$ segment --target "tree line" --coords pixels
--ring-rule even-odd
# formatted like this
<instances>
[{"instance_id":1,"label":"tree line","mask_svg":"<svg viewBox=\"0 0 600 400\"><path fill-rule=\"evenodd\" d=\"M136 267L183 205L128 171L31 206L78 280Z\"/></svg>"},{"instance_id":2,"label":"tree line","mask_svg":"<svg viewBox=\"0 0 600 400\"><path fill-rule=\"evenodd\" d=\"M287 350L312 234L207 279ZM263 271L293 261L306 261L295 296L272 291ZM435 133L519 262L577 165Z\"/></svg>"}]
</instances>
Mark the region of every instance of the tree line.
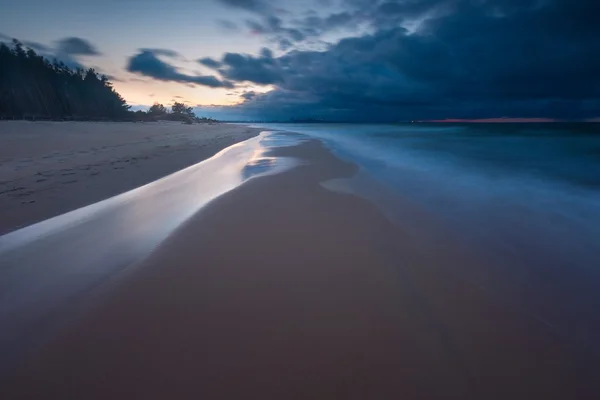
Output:
<instances>
[{"instance_id":1,"label":"tree line","mask_svg":"<svg viewBox=\"0 0 600 400\"><path fill-rule=\"evenodd\" d=\"M146 121L169 120L186 123L203 122L217 122L211 118L197 118L191 108L182 103L175 102L169 111L161 104L155 104L146 111L132 111L120 94L116 92L108 78L99 74L93 69L71 68L57 60L51 61L29 48L25 48L19 41L13 40L12 47L0 42L0 119L87 120Z\"/></svg>"},{"instance_id":2,"label":"tree line","mask_svg":"<svg viewBox=\"0 0 600 400\"><path fill-rule=\"evenodd\" d=\"M12 48L0 42L0 119L97 119L124 120L130 116L129 107L124 99L116 92L105 75L100 75L93 69L71 68L56 60L52 62L30 49L25 49L19 41L13 39Z\"/></svg>"},{"instance_id":3,"label":"tree line","mask_svg":"<svg viewBox=\"0 0 600 400\"><path fill-rule=\"evenodd\" d=\"M184 103L176 102L172 105L170 112L163 104L156 103L146 111L135 111L135 119L141 121L153 121L162 120L179 121L186 124L199 123L212 123L217 122L217 120L210 118L196 116L191 107L186 106Z\"/></svg>"}]
</instances>

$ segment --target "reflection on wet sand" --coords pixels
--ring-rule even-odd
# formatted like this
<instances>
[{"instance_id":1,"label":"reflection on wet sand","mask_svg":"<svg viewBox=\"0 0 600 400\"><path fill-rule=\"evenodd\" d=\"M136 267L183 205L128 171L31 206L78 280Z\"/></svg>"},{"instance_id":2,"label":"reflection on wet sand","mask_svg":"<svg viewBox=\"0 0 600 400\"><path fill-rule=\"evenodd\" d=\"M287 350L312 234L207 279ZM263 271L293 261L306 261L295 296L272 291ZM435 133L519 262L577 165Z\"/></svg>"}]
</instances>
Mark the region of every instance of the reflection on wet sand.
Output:
<instances>
[{"instance_id":1,"label":"reflection on wet sand","mask_svg":"<svg viewBox=\"0 0 600 400\"><path fill-rule=\"evenodd\" d=\"M8 350L18 352L28 338L37 336L37 328L52 314L72 299L141 260L208 202L238 186L251 177L280 172L294 166L294 161L265 155L271 147L278 145L277 139L269 139L277 133L264 132L259 136L229 147L207 160L144 186L109 199L33 225L0 237L0 327L0 350L4 355Z\"/></svg>"}]
</instances>

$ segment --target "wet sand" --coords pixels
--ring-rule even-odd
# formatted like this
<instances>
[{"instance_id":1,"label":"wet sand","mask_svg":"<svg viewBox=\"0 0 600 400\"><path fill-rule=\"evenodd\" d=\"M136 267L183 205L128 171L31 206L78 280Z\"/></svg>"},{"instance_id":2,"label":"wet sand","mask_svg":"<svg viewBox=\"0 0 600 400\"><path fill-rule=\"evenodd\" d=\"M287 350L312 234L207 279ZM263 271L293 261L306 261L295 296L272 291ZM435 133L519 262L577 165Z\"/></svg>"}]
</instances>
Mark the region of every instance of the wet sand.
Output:
<instances>
[{"instance_id":1,"label":"wet sand","mask_svg":"<svg viewBox=\"0 0 600 400\"><path fill-rule=\"evenodd\" d=\"M311 141L296 147L276 150L277 155L298 157L309 163L282 174L253 179L214 201L179 230L127 278L88 301L77 317L39 351L31 352L11 378L0 384L11 399L35 398L54 399L161 398L364 399L536 399L595 398L600 391L600 371L597 359L559 338L551 328L506 304L456 274L452 264L486 262L481 260L449 258L438 243L426 252L406 231L391 224L373 205L355 196L328 191L320 185L323 181L353 176L356 167L336 159L317 142Z\"/></svg>"},{"instance_id":2,"label":"wet sand","mask_svg":"<svg viewBox=\"0 0 600 400\"><path fill-rule=\"evenodd\" d=\"M111 197L151 182L208 158L224 148L257 135L260 130L229 124L200 124L188 125L172 122L140 123L86 122L52 122L0 121L0 229L0 235L17 229Z\"/></svg>"}]
</instances>

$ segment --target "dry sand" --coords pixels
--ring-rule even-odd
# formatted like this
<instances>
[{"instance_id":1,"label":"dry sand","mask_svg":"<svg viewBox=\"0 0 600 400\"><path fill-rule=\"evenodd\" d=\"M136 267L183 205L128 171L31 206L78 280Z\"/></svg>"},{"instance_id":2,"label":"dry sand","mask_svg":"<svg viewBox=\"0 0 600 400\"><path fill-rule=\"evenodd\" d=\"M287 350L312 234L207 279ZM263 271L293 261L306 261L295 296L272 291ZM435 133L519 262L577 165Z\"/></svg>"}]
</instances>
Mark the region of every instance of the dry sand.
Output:
<instances>
[{"instance_id":1,"label":"dry sand","mask_svg":"<svg viewBox=\"0 0 600 400\"><path fill-rule=\"evenodd\" d=\"M443 254L424 254L408 236L391 224L372 205L356 197L328 191L319 182L352 175L355 168L331 156L318 142L309 142L294 148L277 150L279 154L303 158L311 163L279 175L254 179L213 202L174 235L129 278L101 295L41 351L30 355L15 376L3 385L8 398L55 399L183 398L196 399L539 399L594 398L600 391L598 361L565 343L548 327L458 277Z\"/></svg>"},{"instance_id":2,"label":"dry sand","mask_svg":"<svg viewBox=\"0 0 600 400\"><path fill-rule=\"evenodd\" d=\"M133 189L211 157L223 148L256 135L260 130L228 124L202 124L186 125L174 122L141 123L51 122L0 121L0 218L0 234L43 220Z\"/></svg>"}]
</instances>

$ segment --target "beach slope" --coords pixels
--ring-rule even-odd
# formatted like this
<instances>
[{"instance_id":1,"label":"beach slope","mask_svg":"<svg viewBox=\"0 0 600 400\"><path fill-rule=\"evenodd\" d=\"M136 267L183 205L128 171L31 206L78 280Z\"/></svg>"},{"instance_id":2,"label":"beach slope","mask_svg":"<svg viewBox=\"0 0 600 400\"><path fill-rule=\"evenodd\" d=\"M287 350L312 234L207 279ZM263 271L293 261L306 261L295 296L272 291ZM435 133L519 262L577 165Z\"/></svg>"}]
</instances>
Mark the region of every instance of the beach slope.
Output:
<instances>
[{"instance_id":1,"label":"beach slope","mask_svg":"<svg viewBox=\"0 0 600 400\"><path fill-rule=\"evenodd\" d=\"M20 228L111 197L151 182L208 158L224 148L257 135L261 130L230 124L200 124L188 125L172 122L138 123L94 122L54 122L0 121L0 227L0 235Z\"/></svg>"},{"instance_id":2,"label":"beach slope","mask_svg":"<svg viewBox=\"0 0 600 400\"><path fill-rule=\"evenodd\" d=\"M39 351L32 352L4 387L10 398L160 398L365 399L426 399L445 398L478 399L545 399L584 398L600 391L597 360L570 346L545 325L465 281L449 266L458 260L446 260L443 255L424 253L404 230L393 225L371 204L357 197L325 190L321 182L353 176L357 168L332 156L318 141L308 141L298 146L275 150L275 155L297 157L306 163L282 174L253 179L212 202L173 235L129 277L98 296L71 323Z\"/></svg>"}]
</instances>

